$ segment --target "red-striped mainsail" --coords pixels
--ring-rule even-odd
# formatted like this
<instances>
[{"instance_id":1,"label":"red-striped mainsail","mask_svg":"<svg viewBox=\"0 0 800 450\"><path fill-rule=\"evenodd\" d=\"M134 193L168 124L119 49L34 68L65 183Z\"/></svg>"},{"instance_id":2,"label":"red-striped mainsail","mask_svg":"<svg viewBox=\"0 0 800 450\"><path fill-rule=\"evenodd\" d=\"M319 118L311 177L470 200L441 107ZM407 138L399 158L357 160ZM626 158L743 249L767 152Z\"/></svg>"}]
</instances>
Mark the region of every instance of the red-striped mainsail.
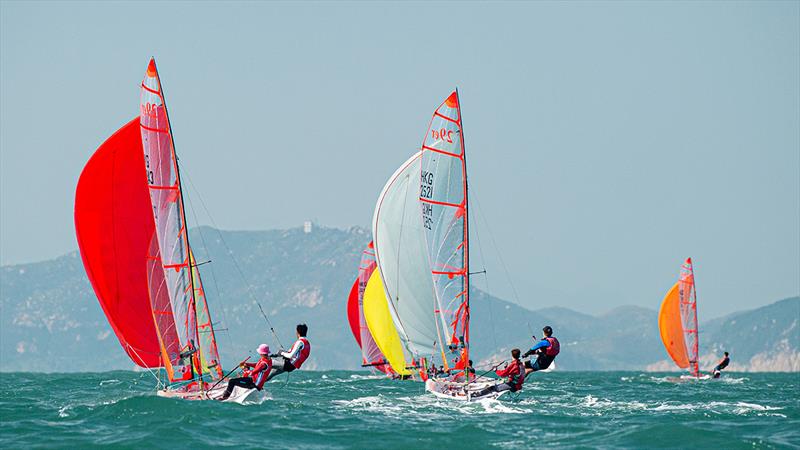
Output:
<instances>
[{"instance_id":1,"label":"red-striped mainsail","mask_svg":"<svg viewBox=\"0 0 800 450\"><path fill-rule=\"evenodd\" d=\"M140 123L145 168L155 226L155 235L148 280L150 289L153 312L162 346L163 357L170 380L190 379L197 375L210 372L216 376L222 376L209 314L199 277L191 257L179 172L173 138L161 84L154 60L151 59L141 86ZM172 320L162 318L170 315Z\"/></svg>"},{"instance_id":2,"label":"red-striped mainsail","mask_svg":"<svg viewBox=\"0 0 800 450\"><path fill-rule=\"evenodd\" d=\"M468 220L467 175L461 115L458 92L452 93L435 111L422 144L422 157L419 198L421 207L429 260L436 298L435 313L437 317L437 331L439 335L440 349L445 365L455 368L463 368L468 359L469 325Z\"/></svg>"}]
</instances>

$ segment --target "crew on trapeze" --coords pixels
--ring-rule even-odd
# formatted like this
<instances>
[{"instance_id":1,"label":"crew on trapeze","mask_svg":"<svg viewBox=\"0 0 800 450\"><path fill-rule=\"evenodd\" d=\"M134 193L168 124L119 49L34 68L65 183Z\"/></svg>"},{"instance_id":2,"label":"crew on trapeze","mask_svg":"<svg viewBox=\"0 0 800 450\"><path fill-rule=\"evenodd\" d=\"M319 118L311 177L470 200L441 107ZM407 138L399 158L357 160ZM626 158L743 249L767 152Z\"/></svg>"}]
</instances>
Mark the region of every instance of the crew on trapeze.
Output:
<instances>
[{"instance_id":1,"label":"crew on trapeze","mask_svg":"<svg viewBox=\"0 0 800 450\"><path fill-rule=\"evenodd\" d=\"M283 351L273 356L279 356L283 358L282 363L274 363L273 371L267 379L267 381L284 372L291 372L300 368L309 356L311 351L311 347L310 343L306 337L308 329L307 324L297 324L296 329L297 339L289 351Z\"/></svg>"},{"instance_id":2,"label":"crew on trapeze","mask_svg":"<svg viewBox=\"0 0 800 450\"><path fill-rule=\"evenodd\" d=\"M533 372L547 369L552 363L560 351L560 344L558 340L552 336L553 331L550 326L544 326L543 331L545 337L538 342L528 351L522 357L524 358L536 354L538 355L536 360L532 362L530 360L525 362L525 376ZM533 335L533 340L537 339Z\"/></svg>"},{"instance_id":3,"label":"crew on trapeze","mask_svg":"<svg viewBox=\"0 0 800 450\"><path fill-rule=\"evenodd\" d=\"M724 351L724 356L718 363L713 370L712 374L713 378L720 378L722 370L728 366L730 362L729 353Z\"/></svg>"},{"instance_id":4,"label":"crew on trapeze","mask_svg":"<svg viewBox=\"0 0 800 450\"><path fill-rule=\"evenodd\" d=\"M522 389L523 384L525 380L525 367L520 359L520 350L515 348L511 350L512 361L502 369L496 370L496 374L501 377L507 377L506 382L493 385L473 394L472 397L480 397L493 392L500 392L507 391L516 392Z\"/></svg>"},{"instance_id":5,"label":"crew on trapeze","mask_svg":"<svg viewBox=\"0 0 800 450\"><path fill-rule=\"evenodd\" d=\"M262 344L256 349L261 359L256 363L250 363L244 362L239 365L244 370L242 376L228 380L228 385L223 395L219 400L225 400L229 398L233 391L234 387L238 386L247 389L253 389L262 390L264 384L268 379L272 366L272 361L269 355L270 351L268 344Z\"/></svg>"}]
</instances>

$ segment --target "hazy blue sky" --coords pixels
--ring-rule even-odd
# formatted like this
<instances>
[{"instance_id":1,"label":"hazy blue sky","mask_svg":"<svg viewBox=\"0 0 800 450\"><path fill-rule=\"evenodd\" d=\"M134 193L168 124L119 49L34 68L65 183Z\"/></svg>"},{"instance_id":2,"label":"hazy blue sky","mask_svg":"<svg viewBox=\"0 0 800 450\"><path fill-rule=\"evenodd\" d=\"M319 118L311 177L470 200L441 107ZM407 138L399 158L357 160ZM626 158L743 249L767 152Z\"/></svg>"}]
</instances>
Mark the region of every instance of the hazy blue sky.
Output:
<instances>
[{"instance_id":1,"label":"hazy blue sky","mask_svg":"<svg viewBox=\"0 0 800 450\"><path fill-rule=\"evenodd\" d=\"M611 2L510 4L452 3L319 3L315 4L104 2L1 2L0 106L0 241L3 265L47 259L76 249L72 219L74 190L81 168L99 144L138 111L139 85L151 54L158 60L181 162L222 229L294 228L310 217L327 226L368 225L381 187L394 170L419 146L432 112L456 85L461 92L475 229L486 256L482 258L473 234L473 271L487 267L490 292L516 300L497 254L502 255L522 305L534 308L557 305L598 313L626 303L656 308L687 255L695 259L701 320L798 294L800 283L800 2ZM476 286L486 289L486 279L475 276Z\"/></svg>"}]
</instances>

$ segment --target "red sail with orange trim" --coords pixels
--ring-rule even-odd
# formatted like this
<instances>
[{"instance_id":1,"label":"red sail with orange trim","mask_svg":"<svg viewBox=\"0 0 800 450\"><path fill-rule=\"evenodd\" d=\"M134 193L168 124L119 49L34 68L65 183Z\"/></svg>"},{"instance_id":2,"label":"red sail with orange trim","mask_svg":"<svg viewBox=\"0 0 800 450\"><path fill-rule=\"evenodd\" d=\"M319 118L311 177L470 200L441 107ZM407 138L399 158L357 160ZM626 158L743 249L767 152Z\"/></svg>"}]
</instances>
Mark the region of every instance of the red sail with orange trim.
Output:
<instances>
[{"instance_id":1,"label":"red sail with orange trim","mask_svg":"<svg viewBox=\"0 0 800 450\"><path fill-rule=\"evenodd\" d=\"M147 256L154 229L145 176L142 170L144 163L138 117L122 127L100 146L84 167L77 184L74 212L77 239L84 267L100 304L118 340L133 362L142 367L156 368L161 366L160 347L150 308L147 280Z\"/></svg>"},{"instance_id":2,"label":"red sail with orange trim","mask_svg":"<svg viewBox=\"0 0 800 450\"><path fill-rule=\"evenodd\" d=\"M662 341L669 355L679 368L688 368L693 376L699 376L699 344L695 286L693 268L691 258L688 258L682 266L679 279L668 292L662 302L659 313L659 329Z\"/></svg>"},{"instance_id":3,"label":"red sail with orange trim","mask_svg":"<svg viewBox=\"0 0 800 450\"><path fill-rule=\"evenodd\" d=\"M437 318L437 330L445 367L463 369L469 357L469 268L467 174L460 104L458 94L455 90L435 111L423 142L419 198L422 210L423 224L436 297L434 312Z\"/></svg>"}]
</instances>

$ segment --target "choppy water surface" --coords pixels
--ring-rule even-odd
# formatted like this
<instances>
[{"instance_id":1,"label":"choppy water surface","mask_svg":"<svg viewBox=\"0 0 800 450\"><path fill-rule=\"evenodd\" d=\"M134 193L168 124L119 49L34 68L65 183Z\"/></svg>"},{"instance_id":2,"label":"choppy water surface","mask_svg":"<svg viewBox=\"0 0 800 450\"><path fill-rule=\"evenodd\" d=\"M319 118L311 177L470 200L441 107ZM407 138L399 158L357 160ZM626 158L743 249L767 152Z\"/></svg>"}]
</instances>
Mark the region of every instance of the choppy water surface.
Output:
<instances>
[{"instance_id":1,"label":"choppy water surface","mask_svg":"<svg viewBox=\"0 0 800 450\"><path fill-rule=\"evenodd\" d=\"M18 448L31 446L84 448L93 446L178 448L245 445L275 448L409 448L526 448L546 446L573 447L676 447L765 448L800 447L800 374L729 374L720 381L678 382L665 374L645 374L626 372L586 372L533 374L519 396L466 404L440 399L425 393L421 383L393 381L363 373L338 371L320 372L294 372L288 380L282 376L270 385L271 398L260 404L244 405L185 401L155 397L153 379L149 373L115 372L81 374L56 374L0 373L0 448Z\"/></svg>"}]
</instances>

